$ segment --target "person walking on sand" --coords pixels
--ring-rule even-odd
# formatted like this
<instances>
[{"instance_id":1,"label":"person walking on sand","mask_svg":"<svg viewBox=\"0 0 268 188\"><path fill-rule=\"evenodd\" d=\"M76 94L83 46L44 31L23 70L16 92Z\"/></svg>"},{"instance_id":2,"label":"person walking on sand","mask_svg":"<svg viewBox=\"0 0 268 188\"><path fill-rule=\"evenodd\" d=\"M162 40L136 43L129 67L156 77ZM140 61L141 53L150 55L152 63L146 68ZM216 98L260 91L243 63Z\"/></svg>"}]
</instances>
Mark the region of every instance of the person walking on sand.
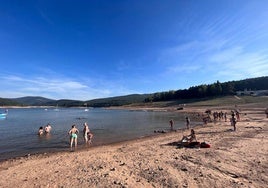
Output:
<instances>
[{"instance_id":1,"label":"person walking on sand","mask_svg":"<svg viewBox=\"0 0 268 188\"><path fill-rule=\"evenodd\" d=\"M231 122L231 126L235 127L234 128L234 131L236 131L236 120L235 115L236 114L232 113L232 116L230 120Z\"/></svg>"},{"instance_id":2,"label":"person walking on sand","mask_svg":"<svg viewBox=\"0 0 268 188\"><path fill-rule=\"evenodd\" d=\"M186 117L186 126L188 130L190 127L190 121L189 117Z\"/></svg>"},{"instance_id":3,"label":"person walking on sand","mask_svg":"<svg viewBox=\"0 0 268 188\"><path fill-rule=\"evenodd\" d=\"M70 139L70 146L71 150L74 142L75 149L77 146L77 140L78 136L77 135L79 132L77 128L76 129L75 125L72 125L72 127L69 131Z\"/></svg>"}]
</instances>

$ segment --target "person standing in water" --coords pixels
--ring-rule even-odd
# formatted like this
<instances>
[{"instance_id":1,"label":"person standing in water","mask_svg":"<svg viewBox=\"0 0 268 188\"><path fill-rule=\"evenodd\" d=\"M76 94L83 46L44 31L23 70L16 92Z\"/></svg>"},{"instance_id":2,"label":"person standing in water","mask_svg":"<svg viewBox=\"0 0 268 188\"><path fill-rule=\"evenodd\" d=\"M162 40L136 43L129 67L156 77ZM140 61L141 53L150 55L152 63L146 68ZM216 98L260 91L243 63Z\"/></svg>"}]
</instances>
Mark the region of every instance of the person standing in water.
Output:
<instances>
[{"instance_id":1,"label":"person standing in water","mask_svg":"<svg viewBox=\"0 0 268 188\"><path fill-rule=\"evenodd\" d=\"M172 118L169 122L170 124L170 129L173 130L174 122Z\"/></svg>"},{"instance_id":2,"label":"person standing in water","mask_svg":"<svg viewBox=\"0 0 268 188\"><path fill-rule=\"evenodd\" d=\"M45 127L45 133L49 134L52 128L50 124L48 123Z\"/></svg>"},{"instance_id":3,"label":"person standing in water","mask_svg":"<svg viewBox=\"0 0 268 188\"><path fill-rule=\"evenodd\" d=\"M83 132L85 143L87 144L91 144L93 136L93 135L90 130L87 123L85 121L84 126Z\"/></svg>"},{"instance_id":4,"label":"person standing in water","mask_svg":"<svg viewBox=\"0 0 268 188\"><path fill-rule=\"evenodd\" d=\"M44 132L43 127L40 127L38 133L39 136L43 135Z\"/></svg>"},{"instance_id":5,"label":"person standing in water","mask_svg":"<svg viewBox=\"0 0 268 188\"><path fill-rule=\"evenodd\" d=\"M74 142L74 146L76 149L77 145L77 140L78 136L76 135L79 133L78 129L74 126L76 125L72 125L72 127L69 131L70 139L70 147L72 150L73 144Z\"/></svg>"},{"instance_id":6,"label":"person standing in water","mask_svg":"<svg viewBox=\"0 0 268 188\"><path fill-rule=\"evenodd\" d=\"M190 121L189 117L186 117L186 126L188 130L190 127Z\"/></svg>"},{"instance_id":7,"label":"person standing in water","mask_svg":"<svg viewBox=\"0 0 268 188\"><path fill-rule=\"evenodd\" d=\"M86 145L88 142L88 138L89 128L87 122L85 122L84 125L83 134Z\"/></svg>"}]
</instances>

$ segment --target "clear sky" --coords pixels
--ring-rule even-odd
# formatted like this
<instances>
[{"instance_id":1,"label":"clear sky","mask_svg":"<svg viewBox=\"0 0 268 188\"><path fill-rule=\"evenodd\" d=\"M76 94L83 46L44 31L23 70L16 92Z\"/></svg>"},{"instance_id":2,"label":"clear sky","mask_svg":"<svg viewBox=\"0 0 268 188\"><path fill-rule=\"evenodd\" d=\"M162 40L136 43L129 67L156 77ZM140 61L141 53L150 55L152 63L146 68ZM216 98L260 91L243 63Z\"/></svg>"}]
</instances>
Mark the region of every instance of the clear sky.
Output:
<instances>
[{"instance_id":1,"label":"clear sky","mask_svg":"<svg viewBox=\"0 0 268 188\"><path fill-rule=\"evenodd\" d=\"M53 99L68 99L87 100L106 97L118 96L137 93L141 94L183 89L202 84L211 84L218 80L222 82L268 75L268 0L262 0L24 0L0 0L0 77L1 81L0 98L11 98L27 96L41 96Z\"/></svg>"}]
</instances>

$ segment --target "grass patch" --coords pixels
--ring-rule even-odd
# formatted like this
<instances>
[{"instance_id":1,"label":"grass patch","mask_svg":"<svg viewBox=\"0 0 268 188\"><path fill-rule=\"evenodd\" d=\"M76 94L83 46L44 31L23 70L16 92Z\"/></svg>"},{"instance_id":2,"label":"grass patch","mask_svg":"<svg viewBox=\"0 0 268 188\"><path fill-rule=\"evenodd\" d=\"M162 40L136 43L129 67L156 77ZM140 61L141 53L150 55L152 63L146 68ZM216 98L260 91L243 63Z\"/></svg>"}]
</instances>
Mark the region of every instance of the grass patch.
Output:
<instances>
[{"instance_id":1,"label":"grass patch","mask_svg":"<svg viewBox=\"0 0 268 188\"><path fill-rule=\"evenodd\" d=\"M214 107L218 106L239 105L253 104L263 108L268 107L268 96L261 96L257 97L253 96L223 96L225 97L210 98L194 99L170 101L157 102L145 103L136 103L129 105L126 106L131 107L153 107L151 108L175 107L184 106L185 103L186 105L187 106L197 106L195 107L201 106L199 107L205 106L209 106Z\"/></svg>"}]
</instances>

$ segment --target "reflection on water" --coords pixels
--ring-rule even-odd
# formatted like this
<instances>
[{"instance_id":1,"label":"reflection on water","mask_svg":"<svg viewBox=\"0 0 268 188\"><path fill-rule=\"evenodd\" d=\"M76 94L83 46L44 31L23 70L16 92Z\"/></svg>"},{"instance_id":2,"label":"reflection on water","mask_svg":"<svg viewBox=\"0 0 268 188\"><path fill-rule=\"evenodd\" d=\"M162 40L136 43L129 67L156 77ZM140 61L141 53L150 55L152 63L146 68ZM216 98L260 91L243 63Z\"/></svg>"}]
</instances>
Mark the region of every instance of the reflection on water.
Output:
<instances>
[{"instance_id":1,"label":"reflection on water","mask_svg":"<svg viewBox=\"0 0 268 188\"><path fill-rule=\"evenodd\" d=\"M40 139L40 142L44 140L50 141L49 140L51 139L52 135L51 133L45 133L41 135L38 135L39 141Z\"/></svg>"},{"instance_id":2,"label":"reflection on water","mask_svg":"<svg viewBox=\"0 0 268 188\"><path fill-rule=\"evenodd\" d=\"M90 109L88 111L78 108L61 108L57 111L51 109L34 108L30 109L9 109L8 118L0 120L0 160L16 156L24 155L31 153L57 151L68 150L69 142L69 138L68 131L74 123L80 132L78 135L78 148L84 147L84 142L82 134L83 126L83 122L88 122L89 127L94 134L93 145L98 145L105 144L127 140L154 134L154 130L169 130L169 120L174 119L174 128L178 129L185 126L184 121L185 117L177 113L165 112L156 112L136 111L118 110ZM48 124L49 122L52 127L51 133L40 136L37 135L40 126L44 126Z\"/></svg>"}]
</instances>

